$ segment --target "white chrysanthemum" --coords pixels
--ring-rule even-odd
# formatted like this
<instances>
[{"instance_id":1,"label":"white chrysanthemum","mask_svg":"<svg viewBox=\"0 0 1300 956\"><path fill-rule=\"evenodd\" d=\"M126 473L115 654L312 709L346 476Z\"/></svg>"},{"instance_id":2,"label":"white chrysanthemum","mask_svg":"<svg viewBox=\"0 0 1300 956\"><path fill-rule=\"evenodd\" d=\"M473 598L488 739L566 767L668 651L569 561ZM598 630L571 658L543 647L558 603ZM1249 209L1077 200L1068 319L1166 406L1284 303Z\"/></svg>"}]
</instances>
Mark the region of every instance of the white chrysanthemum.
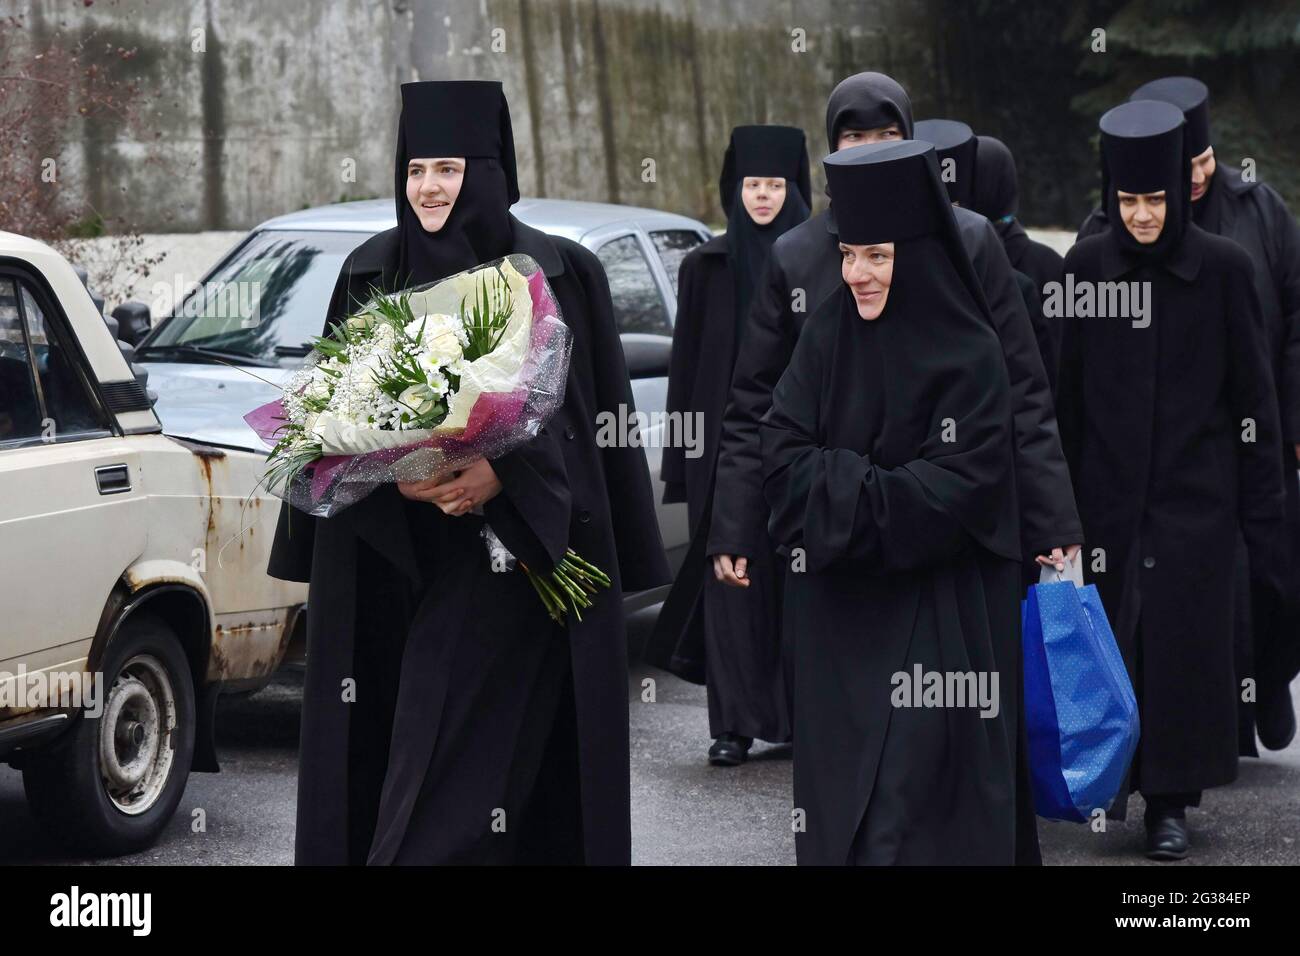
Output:
<instances>
[{"instance_id":1,"label":"white chrysanthemum","mask_svg":"<svg viewBox=\"0 0 1300 956\"><path fill-rule=\"evenodd\" d=\"M436 395L440 397L445 395L449 388L449 382L446 375L440 370L427 371L427 378L428 386Z\"/></svg>"}]
</instances>

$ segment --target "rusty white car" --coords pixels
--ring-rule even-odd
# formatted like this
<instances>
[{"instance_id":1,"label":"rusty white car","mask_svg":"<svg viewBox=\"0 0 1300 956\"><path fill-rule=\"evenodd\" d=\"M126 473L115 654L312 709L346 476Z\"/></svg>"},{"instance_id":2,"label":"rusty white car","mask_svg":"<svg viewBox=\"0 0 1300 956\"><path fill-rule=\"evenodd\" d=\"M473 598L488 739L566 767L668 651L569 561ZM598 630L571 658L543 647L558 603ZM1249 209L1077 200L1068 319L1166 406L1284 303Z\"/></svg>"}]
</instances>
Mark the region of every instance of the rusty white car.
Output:
<instances>
[{"instance_id":1,"label":"rusty white car","mask_svg":"<svg viewBox=\"0 0 1300 956\"><path fill-rule=\"evenodd\" d=\"M169 437L156 416L146 389L70 263L42 243L0 231L0 698L0 759L21 770L32 813L53 833L92 853L117 854L143 848L156 838L179 803L189 772L218 770L213 738L215 702L222 690L250 690L268 680L300 635L306 587L273 580L264 574L279 502L254 493L266 455Z\"/></svg>"}]
</instances>

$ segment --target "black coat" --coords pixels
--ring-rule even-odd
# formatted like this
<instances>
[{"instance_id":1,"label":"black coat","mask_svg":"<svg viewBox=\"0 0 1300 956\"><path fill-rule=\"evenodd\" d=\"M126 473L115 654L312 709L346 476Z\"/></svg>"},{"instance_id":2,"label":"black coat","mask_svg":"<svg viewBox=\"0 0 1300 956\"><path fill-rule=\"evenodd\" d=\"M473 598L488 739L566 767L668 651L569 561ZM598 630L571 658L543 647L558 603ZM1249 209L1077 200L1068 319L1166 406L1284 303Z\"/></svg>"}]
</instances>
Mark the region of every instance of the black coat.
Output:
<instances>
[{"instance_id":1,"label":"black coat","mask_svg":"<svg viewBox=\"0 0 1300 956\"><path fill-rule=\"evenodd\" d=\"M1215 203L1214 232L1234 241L1246 251L1254 265L1254 285L1258 298L1271 375L1276 389L1282 432L1279 463L1287 496L1282 576L1285 592L1293 597L1300 593L1300 482L1297 478L1296 444L1300 442L1300 226L1275 190L1263 183L1247 183L1220 163L1206 197L1199 201ZM1244 675L1257 675L1260 683L1269 683L1287 693L1286 687L1300 671L1300 626L1295 607L1289 607L1257 592L1254 611L1256 623L1253 634L1242 637L1244 659L1238 661ZM1109 223L1103 210L1094 210L1079 230L1079 239L1103 231ZM1242 754L1256 755L1253 734L1247 725L1242 733ZM1253 706L1248 702L1242 706L1243 722L1253 719Z\"/></svg>"},{"instance_id":2,"label":"black coat","mask_svg":"<svg viewBox=\"0 0 1300 956\"><path fill-rule=\"evenodd\" d=\"M1085 529L1085 568L1097 586L1133 680L1141 709L1142 735L1134 765L1134 784L1145 793L1182 793L1228 783L1236 775L1238 687L1233 658L1234 569L1238 535L1244 535L1255 569L1276 567L1276 529L1283 513L1283 491L1277 466L1278 414L1260 344L1258 312L1249 257L1237 244L1189 225L1184 241L1163 265L1136 265L1102 235L1081 241L1066 255L1065 270L1079 282L1143 281L1152 283L1153 314L1149 328L1135 328L1130 318L1066 318L1057 409ZM1255 442L1242 441L1244 418L1255 421ZM1104 552L1104 574L1097 570L1097 548Z\"/></svg>"},{"instance_id":3,"label":"black coat","mask_svg":"<svg viewBox=\"0 0 1300 956\"><path fill-rule=\"evenodd\" d=\"M1059 281L1063 273L1063 257L1049 246L1031 239L1019 223L1014 221L1003 226L997 227L1009 260L1013 268L1029 276L1040 291L1048 282Z\"/></svg>"},{"instance_id":4,"label":"black coat","mask_svg":"<svg viewBox=\"0 0 1300 956\"><path fill-rule=\"evenodd\" d=\"M759 421L770 405L772 391L788 363L806 318L842 284L838 240L824 211L786 233L776 242L768 262L765 282L755 298L733 375L731 396L724 421L707 554L754 554L761 540L767 511L761 490L758 433ZM1082 535L1066 464L1061 451L1051 393L1034 332L1002 244L989 221L977 213L954 206L958 229L988 303L1009 374L1015 419L1016 481L1021 510L1022 551L1029 556L1082 540Z\"/></svg>"},{"instance_id":5,"label":"black coat","mask_svg":"<svg viewBox=\"0 0 1300 956\"><path fill-rule=\"evenodd\" d=\"M1033 279L1016 268L1014 275L1027 311L1030 317L1051 393L1055 395L1059 361L1060 339L1060 320L1056 317L1046 315L1043 305L1044 301Z\"/></svg>"},{"instance_id":6,"label":"black coat","mask_svg":"<svg viewBox=\"0 0 1300 956\"><path fill-rule=\"evenodd\" d=\"M773 741L788 741L790 733L780 629L782 572L764 532L764 546L749 556L749 588L734 588L716 581L704 544L708 536L719 437L737 349L733 281L725 236L716 237L696 248L681 263L678 286L678 306L666 404L667 411L699 415L703 423L702 455L690 459L680 444L664 449L661 464L665 503L686 501L692 542L658 618L645 654L646 660L691 682L709 684L710 734L732 733Z\"/></svg>"},{"instance_id":7,"label":"black coat","mask_svg":"<svg viewBox=\"0 0 1300 956\"><path fill-rule=\"evenodd\" d=\"M1049 246L1031 239L1017 220L994 223L1012 268L1019 274L1028 278L1034 289L1034 297L1026 296L1026 304L1035 332L1051 389L1055 393L1061 336L1060 318L1046 315L1041 307L1045 288L1049 283L1062 281L1063 275L1063 257Z\"/></svg>"},{"instance_id":8,"label":"black coat","mask_svg":"<svg viewBox=\"0 0 1300 956\"><path fill-rule=\"evenodd\" d=\"M807 566L787 575L788 618L795 658L794 789L798 864L1008 865L1037 855L1020 746L1019 574L1009 387L998 343L982 317L973 316L958 341L922 342L922 348L953 349L963 364L920 384L925 367L888 340L900 338L897 322L922 321L915 310L867 324L832 297L808 323L760 428L772 532L783 545L803 551ZM911 677L918 672L998 674L996 716L968 706L913 707L911 694L897 697L896 674ZM956 444L942 441L943 419L956 408L962 416Z\"/></svg>"},{"instance_id":9,"label":"black coat","mask_svg":"<svg viewBox=\"0 0 1300 956\"><path fill-rule=\"evenodd\" d=\"M623 592L658 587L669 580L644 455L640 448L599 448L594 440L598 413L634 407L606 279L596 256L577 244L513 222L516 249L541 263L574 339L564 405L533 442L493 462L504 491L484 506L486 519L508 547L530 566L548 568L567 545L608 572L613 584L578 621L570 614L567 630L553 626L522 572L493 573L478 535L482 518L444 516L431 504L408 502L389 484L329 520L283 509L269 568L273 577L310 582L307 665L300 756L296 858L298 863L431 862L530 858L625 865L630 859L629 763ZM393 289L396 229L366 242L345 261L330 309L332 319L368 296L371 284ZM508 826L524 846L505 856L489 830L495 809L476 801L521 801L532 790L527 806L505 806ZM339 686L350 677L357 682L357 703L341 703ZM530 760L510 762L527 748Z\"/></svg>"},{"instance_id":10,"label":"black coat","mask_svg":"<svg viewBox=\"0 0 1300 956\"><path fill-rule=\"evenodd\" d=\"M711 487L722 417L729 393L730 375L736 352L736 322L732 319L734 290L727 259L728 248L725 235L715 237L695 248L683 259L679 272L677 317L675 324L666 403L667 411L697 411L703 414L702 455L689 459L680 444L664 449L661 461L661 477L665 485L664 502L687 502L692 528L698 523L704 497Z\"/></svg>"}]
</instances>

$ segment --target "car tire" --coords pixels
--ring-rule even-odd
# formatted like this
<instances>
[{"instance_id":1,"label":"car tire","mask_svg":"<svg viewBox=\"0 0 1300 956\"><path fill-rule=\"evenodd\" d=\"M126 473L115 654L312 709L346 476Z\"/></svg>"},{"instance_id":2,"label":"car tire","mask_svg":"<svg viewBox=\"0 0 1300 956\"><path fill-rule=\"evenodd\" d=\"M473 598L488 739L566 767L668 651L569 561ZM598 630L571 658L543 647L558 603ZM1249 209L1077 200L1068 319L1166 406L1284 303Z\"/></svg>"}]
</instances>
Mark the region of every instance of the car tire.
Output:
<instances>
[{"instance_id":1,"label":"car tire","mask_svg":"<svg viewBox=\"0 0 1300 956\"><path fill-rule=\"evenodd\" d=\"M135 852L152 845L170 820L184 792L193 757L195 741L195 695L189 663L173 630L158 618L142 612L129 618L108 648L101 666L100 715L81 714L74 727L50 747L32 755L23 772L25 793L32 812L49 834L77 851L110 857Z\"/></svg>"}]
</instances>

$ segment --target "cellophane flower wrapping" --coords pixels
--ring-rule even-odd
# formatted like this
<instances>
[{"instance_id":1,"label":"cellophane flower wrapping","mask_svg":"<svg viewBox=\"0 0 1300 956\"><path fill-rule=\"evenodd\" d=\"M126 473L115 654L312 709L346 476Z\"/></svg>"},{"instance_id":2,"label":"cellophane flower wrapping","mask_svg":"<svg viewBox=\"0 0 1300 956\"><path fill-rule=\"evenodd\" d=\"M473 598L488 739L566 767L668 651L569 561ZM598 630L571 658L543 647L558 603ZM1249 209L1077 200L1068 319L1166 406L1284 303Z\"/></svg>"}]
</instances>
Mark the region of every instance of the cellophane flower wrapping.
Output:
<instances>
[{"instance_id":1,"label":"cellophane flower wrapping","mask_svg":"<svg viewBox=\"0 0 1300 956\"><path fill-rule=\"evenodd\" d=\"M251 411L244 419L271 448L266 480L268 488L295 508L319 517L331 517L386 483L440 478L481 458L497 458L531 439L563 403L572 339L541 268L527 255L510 255L433 283L373 298L318 342L309 359L284 388L282 398Z\"/></svg>"}]
</instances>

